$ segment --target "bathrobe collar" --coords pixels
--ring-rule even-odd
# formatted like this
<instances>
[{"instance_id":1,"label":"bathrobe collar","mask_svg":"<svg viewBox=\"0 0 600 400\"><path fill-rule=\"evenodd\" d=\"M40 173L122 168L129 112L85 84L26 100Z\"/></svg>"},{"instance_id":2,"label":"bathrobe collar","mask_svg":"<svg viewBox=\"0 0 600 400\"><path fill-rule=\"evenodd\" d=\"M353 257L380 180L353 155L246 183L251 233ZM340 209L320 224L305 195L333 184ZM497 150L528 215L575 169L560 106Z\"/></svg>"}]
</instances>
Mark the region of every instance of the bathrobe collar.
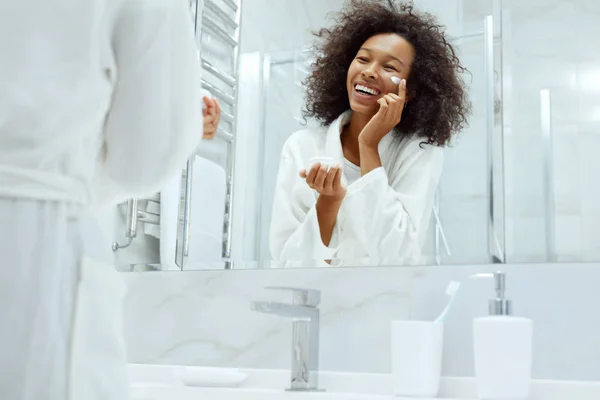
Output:
<instances>
[{"instance_id":1,"label":"bathrobe collar","mask_svg":"<svg viewBox=\"0 0 600 400\"><path fill-rule=\"evenodd\" d=\"M327 132L326 149L327 156L332 158L337 161L340 165L344 166L344 157L341 142L341 134L344 126L346 126L350 121L352 115L352 111L348 110L335 120L329 127ZM383 137L378 146L379 155L382 156L389 146L393 138L392 132L390 132Z\"/></svg>"}]
</instances>

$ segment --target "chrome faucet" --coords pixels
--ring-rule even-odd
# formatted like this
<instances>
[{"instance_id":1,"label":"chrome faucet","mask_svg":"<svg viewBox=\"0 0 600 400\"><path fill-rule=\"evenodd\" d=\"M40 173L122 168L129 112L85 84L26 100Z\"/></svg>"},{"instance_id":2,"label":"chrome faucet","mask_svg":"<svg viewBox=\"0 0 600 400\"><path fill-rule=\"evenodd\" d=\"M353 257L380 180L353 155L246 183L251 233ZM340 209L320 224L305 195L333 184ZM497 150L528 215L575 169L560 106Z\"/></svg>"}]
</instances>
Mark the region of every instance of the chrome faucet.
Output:
<instances>
[{"instance_id":1,"label":"chrome faucet","mask_svg":"<svg viewBox=\"0 0 600 400\"><path fill-rule=\"evenodd\" d=\"M292 319L293 323L292 340L292 351L291 384L290 391L318 391L319 327L320 312L318 308L321 296L319 290L302 289L286 287L267 287L268 290L283 290L292 292L293 300L291 304L272 302L252 302L251 309L258 312L278 315Z\"/></svg>"}]
</instances>

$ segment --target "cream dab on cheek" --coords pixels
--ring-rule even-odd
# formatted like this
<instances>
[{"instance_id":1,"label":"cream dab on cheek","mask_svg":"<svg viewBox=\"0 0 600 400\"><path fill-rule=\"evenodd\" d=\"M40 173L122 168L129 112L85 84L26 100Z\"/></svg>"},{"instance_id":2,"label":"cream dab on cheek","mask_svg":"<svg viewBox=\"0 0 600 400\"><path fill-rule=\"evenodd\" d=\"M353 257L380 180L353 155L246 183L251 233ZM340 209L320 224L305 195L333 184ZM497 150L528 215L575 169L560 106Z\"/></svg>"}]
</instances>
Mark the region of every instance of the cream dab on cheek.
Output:
<instances>
[{"instance_id":1,"label":"cream dab on cheek","mask_svg":"<svg viewBox=\"0 0 600 400\"><path fill-rule=\"evenodd\" d=\"M401 78L394 76L392 76L391 79L394 84L399 85L401 82Z\"/></svg>"}]
</instances>

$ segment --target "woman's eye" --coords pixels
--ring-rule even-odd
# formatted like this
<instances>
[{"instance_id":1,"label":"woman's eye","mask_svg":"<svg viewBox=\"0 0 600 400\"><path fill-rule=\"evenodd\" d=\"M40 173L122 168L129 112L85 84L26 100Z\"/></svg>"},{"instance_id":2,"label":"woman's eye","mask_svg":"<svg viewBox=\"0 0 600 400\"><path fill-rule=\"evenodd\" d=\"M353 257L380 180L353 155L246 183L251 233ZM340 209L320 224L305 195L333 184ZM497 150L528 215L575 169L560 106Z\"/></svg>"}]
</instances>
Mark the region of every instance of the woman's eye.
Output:
<instances>
[{"instance_id":1,"label":"woman's eye","mask_svg":"<svg viewBox=\"0 0 600 400\"><path fill-rule=\"evenodd\" d=\"M397 71L397 70L394 66L388 65L383 68L390 70Z\"/></svg>"},{"instance_id":2,"label":"woman's eye","mask_svg":"<svg viewBox=\"0 0 600 400\"><path fill-rule=\"evenodd\" d=\"M363 62L367 62L368 60L364 57L357 57L357 60Z\"/></svg>"}]
</instances>

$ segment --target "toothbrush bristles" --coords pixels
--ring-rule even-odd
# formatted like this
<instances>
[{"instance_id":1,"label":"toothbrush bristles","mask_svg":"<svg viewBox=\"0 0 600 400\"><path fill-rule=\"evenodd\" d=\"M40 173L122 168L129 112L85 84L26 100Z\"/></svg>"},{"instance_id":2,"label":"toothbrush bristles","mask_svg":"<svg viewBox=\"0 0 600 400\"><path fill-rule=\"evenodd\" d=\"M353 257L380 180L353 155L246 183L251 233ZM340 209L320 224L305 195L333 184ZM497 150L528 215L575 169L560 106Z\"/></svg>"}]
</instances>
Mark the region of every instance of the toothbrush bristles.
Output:
<instances>
[{"instance_id":1,"label":"toothbrush bristles","mask_svg":"<svg viewBox=\"0 0 600 400\"><path fill-rule=\"evenodd\" d=\"M460 286L461 285L460 282L452 281L451 281L448 286L446 290L446 294L449 296L450 296L454 295Z\"/></svg>"},{"instance_id":2,"label":"toothbrush bristles","mask_svg":"<svg viewBox=\"0 0 600 400\"><path fill-rule=\"evenodd\" d=\"M449 300L444 310L434 322L443 322L445 319L457 295L459 289L462 283L455 281L451 281L448 285L446 289L446 293L449 297Z\"/></svg>"}]
</instances>

